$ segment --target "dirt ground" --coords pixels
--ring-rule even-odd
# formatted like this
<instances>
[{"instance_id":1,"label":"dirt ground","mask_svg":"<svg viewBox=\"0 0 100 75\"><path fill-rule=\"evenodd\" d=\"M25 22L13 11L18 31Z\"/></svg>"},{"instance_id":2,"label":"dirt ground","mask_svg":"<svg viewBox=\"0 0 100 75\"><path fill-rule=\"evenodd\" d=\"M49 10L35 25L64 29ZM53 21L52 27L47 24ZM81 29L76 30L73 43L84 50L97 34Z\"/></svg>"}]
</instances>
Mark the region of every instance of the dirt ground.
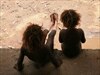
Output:
<instances>
[{"instance_id":1,"label":"dirt ground","mask_svg":"<svg viewBox=\"0 0 100 75\"><path fill-rule=\"evenodd\" d=\"M28 25L29 22L39 24L40 26L43 25L47 29L50 24L50 20L49 15L54 12L58 13L59 15L59 19L60 19L60 15L64 10L69 9L73 9L77 11L77 12L81 14L81 18L80 25L82 25L78 27L82 28L85 32L86 37L87 39L87 41L84 45L83 43L83 48L94 49L100 49L100 16L99 11L100 5L100 1L98 0L0 0L0 48L8 48L10 47L15 48L19 48L21 46L22 42L22 40L21 42L23 32ZM58 40L59 30L57 30L58 32L55 39L55 48L56 48L60 49L60 45ZM62 22L61 24L60 20L58 22L60 27L62 27Z\"/></svg>"}]
</instances>

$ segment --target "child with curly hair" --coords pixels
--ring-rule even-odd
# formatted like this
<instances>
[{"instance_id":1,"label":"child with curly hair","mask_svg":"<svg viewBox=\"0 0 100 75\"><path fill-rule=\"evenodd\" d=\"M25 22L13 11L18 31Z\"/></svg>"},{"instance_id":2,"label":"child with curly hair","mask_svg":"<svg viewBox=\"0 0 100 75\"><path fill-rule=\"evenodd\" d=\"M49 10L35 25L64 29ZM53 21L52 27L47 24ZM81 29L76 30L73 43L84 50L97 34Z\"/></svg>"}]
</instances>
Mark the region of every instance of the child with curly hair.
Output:
<instances>
[{"instance_id":1,"label":"child with curly hair","mask_svg":"<svg viewBox=\"0 0 100 75\"><path fill-rule=\"evenodd\" d=\"M19 60L18 58L17 64L15 64L14 68L18 70L19 71L21 71L23 68L23 64L24 56L26 56L31 60L35 62L35 66L39 68L39 67L43 67L44 66L49 62L51 61L54 65L56 68L60 66L62 62L60 59L56 58L55 57L54 53L53 52L54 41L54 37L56 33L56 27L57 17L58 15L53 13L53 14L50 15L52 24L49 30L45 29L46 30L42 30L42 27L36 24L29 25L26 29L23 35L23 39L22 40L23 42L20 52ZM45 43L46 37L48 33L50 31L51 29L51 31L48 36L48 38L46 44Z\"/></svg>"},{"instance_id":2,"label":"child with curly hair","mask_svg":"<svg viewBox=\"0 0 100 75\"><path fill-rule=\"evenodd\" d=\"M81 46L81 42L84 43L85 43L86 39L85 38L84 31L80 28L76 28L77 25L79 25L80 17L80 16L75 10L71 9L67 10L66 10L61 14L61 18L60 19L63 24L64 27L66 27L66 29L62 29L60 32L59 37L59 41L61 44L62 50L65 56L70 57L68 58L72 58L78 56L80 54L82 47Z\"/></svg>"}]
</instances>

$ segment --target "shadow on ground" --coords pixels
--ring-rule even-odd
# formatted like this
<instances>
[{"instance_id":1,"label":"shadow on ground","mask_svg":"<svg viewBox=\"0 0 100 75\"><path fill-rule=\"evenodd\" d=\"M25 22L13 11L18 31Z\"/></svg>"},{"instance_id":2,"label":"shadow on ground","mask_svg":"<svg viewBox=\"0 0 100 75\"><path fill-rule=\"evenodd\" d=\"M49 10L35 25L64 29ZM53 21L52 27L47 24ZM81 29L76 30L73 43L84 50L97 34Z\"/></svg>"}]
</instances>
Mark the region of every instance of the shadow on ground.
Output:
<instances>
[{"instance_id":1,"label":"shadow on ground","mask_svg":"<svg viewBox=\"0 0 100 75\"><path fill-rule=\"evenodd\" d=\"M16 71L13 67L16 62L18 58L19 53L19 49L0 49L0 75L100 75L100 49L95 50L91 50L87 49L83 50L83 51L80 55L80 56L74 59L69 59L63 56L63 55L60 50L59 52L58 50L57 54L60 55L63 61L63 64L57 69L50 63L45 66L45 67L38 69L35 68L32 61L31 61L26 57L25 56L24 64L24 68L22 72L20 72Z\"/></svg>"}]
</instances>

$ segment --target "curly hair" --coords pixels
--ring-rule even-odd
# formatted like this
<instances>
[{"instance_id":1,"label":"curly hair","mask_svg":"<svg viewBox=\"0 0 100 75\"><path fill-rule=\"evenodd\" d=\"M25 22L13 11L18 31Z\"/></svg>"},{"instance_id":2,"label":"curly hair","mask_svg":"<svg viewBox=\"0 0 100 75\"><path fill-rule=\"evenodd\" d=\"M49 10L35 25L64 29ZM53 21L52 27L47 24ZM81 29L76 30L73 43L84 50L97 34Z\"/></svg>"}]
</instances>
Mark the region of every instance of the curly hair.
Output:
<instances>
[{"instance_id":1,"label":"curly hair","mask_svg":"<svg viewBox=\"0 0 100 75\"><path fill-rule=\"evenodd\" d=\"M36 24L31 24L33 25L29 25L26 29L23 35L22 42L23 40L23 44L26 48L30 49L33 49L35 47L39 47L41 44L42 39L43 35L43 33L40 26Z\"/></svg>"},{"instance_id":2,"label":"curly hair","mask_svg":"<svg viewBox=\"0 0 100 75\"><path fill-rule=\"evenodd\" d=\"M78 26L80 19L80 14L75 11L76 10L70 9L68 10L63 11L63 14L62 12L60 19L62 23L63 21L64 26L68 28L71 27L76 27L77 24Z\"/></svg>"}]
</instances>

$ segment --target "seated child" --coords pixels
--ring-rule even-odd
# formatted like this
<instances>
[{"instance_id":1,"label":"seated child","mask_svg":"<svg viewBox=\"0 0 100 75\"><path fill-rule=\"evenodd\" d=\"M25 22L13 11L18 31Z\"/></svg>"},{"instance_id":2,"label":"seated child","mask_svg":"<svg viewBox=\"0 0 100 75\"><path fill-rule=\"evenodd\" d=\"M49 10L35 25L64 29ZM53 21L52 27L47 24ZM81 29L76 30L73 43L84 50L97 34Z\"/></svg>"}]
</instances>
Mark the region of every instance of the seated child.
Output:
<instances>
[{"instance_id":1,"label":"seated child","mask_svg":"<svg viewBox=\"0 0 100 75\"><path fill-rule=\"evenodd\" d=\"M62 50L65 55L66 56L70 58L71 58L75 57L79 55L82 48L81 45L81 41L83 44L86 40L85 37L84 32L81 28L77 28L75 27L79 24L80 18L80 16L75 10L71 9L69 10L65 10L61 15L61 22L62 22L64 27L66 27L66 29L62 29L60 32L59 37L59 41L61 44Z\"/></svg>"},{"instance_id":2,"label":"seated child","mask_svg":"<svg viewBox=\"0 0 100 75\"><path fill-rule=\"evenodd\" d=\"M56 25L55 26L57 19L56 17L58 17L54 14L50 14L52 15L50 16L53 21L52 22L51 20L52 24L49 30L46 30L46 29L42 31L42 27L38 26L40 25L35 24L29 25L26 29L23 35L23 40L22 38L23 43L21 48L19 58L17 64L15 64L14 68L18 70L19 71L21 71L23 68L23 64L24 56L26 56L31 60L35 62L38 67L42 67L46 64L51 61L56 68L60 66L62 62L60 59L55 58L53 51L54 35L55 37L56 31L55 29ZM48 36L48 38L46 43L45 45L45 40L47 35L49 31L50 29L51 31Z\"/></svg>"}]
</instances>

